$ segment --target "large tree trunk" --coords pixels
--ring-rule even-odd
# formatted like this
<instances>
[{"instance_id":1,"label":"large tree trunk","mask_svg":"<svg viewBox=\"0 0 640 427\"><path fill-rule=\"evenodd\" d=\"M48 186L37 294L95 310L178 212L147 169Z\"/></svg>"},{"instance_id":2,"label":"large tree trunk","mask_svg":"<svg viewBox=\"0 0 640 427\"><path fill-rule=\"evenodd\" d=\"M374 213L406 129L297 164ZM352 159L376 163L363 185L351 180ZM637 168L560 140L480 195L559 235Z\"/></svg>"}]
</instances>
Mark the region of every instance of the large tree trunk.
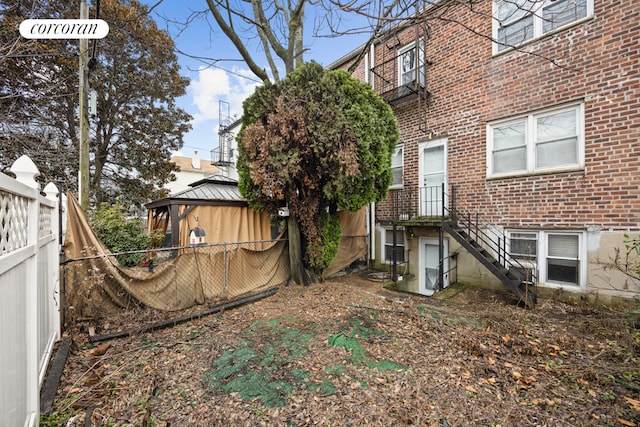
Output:
<instances>
[{"instance_id":1,"label":"large tree trunk","mask_svg":"<svg viewBox=\"0 0 640 427\"><path fill-rule=\"evenodd\" d=\"M296 218L290 216L287 221L289 248L289 254L291 277L291 282L306 286L312 283L312 280L304 268L302 242L300 228L298 221Z\"/></svg>"}]
</instances>

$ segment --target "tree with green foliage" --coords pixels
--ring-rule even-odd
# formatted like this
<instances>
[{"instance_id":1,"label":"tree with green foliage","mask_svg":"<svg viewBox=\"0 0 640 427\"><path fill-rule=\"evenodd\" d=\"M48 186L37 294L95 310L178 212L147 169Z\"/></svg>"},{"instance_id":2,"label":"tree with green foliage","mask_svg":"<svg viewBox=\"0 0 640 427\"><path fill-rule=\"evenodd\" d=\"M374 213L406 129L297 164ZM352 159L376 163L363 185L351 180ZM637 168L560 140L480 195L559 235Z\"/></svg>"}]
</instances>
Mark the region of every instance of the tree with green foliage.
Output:
<instances>
[{"instance_id":1,"label":"tree with green foliage","mask_svg":"<svg viewBox=\"0 0 640 427\"><path fill-rule=\"evenodd\" d=\"M89 87L97 92L97 112L89 119L90 199L95 207L104 202L130 204L139 204L165 195L164 184L172 179L176 166L170 161L171 153L182 147L184 134L190 129L190 116L176 105L176 99L185 94L189 80L181 76L173 41L167 32L160 29L149 15L149 7L136 0L100 0L100 17L109 23L110 33L103 39L89 41L89 55L95 59L89 72ZM65 177L65 187L75 190L77 185L79 138L78 116L79 50L77 40L29 40L19 37L19 23L26 19L78 18L79 1L0 0L0 116L0 142L3 146L0 156L0 169L10 166L20 155L27 154L33 159L47 182ZM95 17L97 10L91 9L90 17Z\"/></svg>"},{"instance_id":2,"label":"tree with green foliage","mask_svg":"<svg viewBox=\"0 0 640 427\"><path fill-rule=\"evenodd\" d=\"M274 216L283 205L289 207L288 227L292 273L294 282L308 284L314 279L304 271L303 266L318 274L335 256L341 232L337 211L342 210L354 212L369 203L384 199L391 181L391 156L399 137L397 122L391 109L371 87L350 76L347 72L325 70L318 63L310 62L299 67L278 83L264 85L245 101L242 127L238 136L240 156L238 164L240 190L252 207L270 212Z\"/></svg>"}]
</instances>

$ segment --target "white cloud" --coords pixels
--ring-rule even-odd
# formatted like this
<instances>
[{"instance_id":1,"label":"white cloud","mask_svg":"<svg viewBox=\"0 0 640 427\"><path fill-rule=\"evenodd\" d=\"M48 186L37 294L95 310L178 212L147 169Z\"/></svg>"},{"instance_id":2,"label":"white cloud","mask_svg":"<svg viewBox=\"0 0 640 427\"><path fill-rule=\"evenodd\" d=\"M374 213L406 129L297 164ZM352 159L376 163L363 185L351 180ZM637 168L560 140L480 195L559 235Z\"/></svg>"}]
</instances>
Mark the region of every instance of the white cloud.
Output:
<instances>
[{"instance_id":1,"label":"white cloud","mask_svg":"<svg viewBox=\"0 0 640 427\"><path fill-rule=\"evenodd\" d=\"M231 74L224 70L215 68L201 68L196 79L192 79L188 91L196 110L191 112L193 119L192 124L196 125L204 121L213 120L217 121L219 117L219 101L229 102L229 109L232 116L236 115L239 117L242 113L242 102L253 93L258 83L240 76L245 76L256 79L248 69L233 69Z\"/></svg>"},{"instance_id":2,"label":"white cloud","mask_svg":"<svg viewBox=\"0 0 640 427\"><path fill-rule=\"evenodd\" d=\"M227 97L230 91L230 82L227 74L224 70L207 68L199 70L197 79L192 79L188 91L192 97L192 101L196 108L192 113L193 117L193 124L209 120L213 120L218 118L218 101L223 98Z\"/></svg>"},{"instance_id":3,"label":"white cloud","mask_svg":"<svg viewBox=\"0 0 640 427\"><path fill-rule=\"evenodd\" d=\"M220 113L219 109L223 108L222 116L230 114L232 120L242 117L242 103L248 96L252 95L257 85L256 78L248 69L234 68L228 72L224 70L215 68L200 68L195 76L191 78L191 82L187 90L187 96L182 99L184 103L181 107L185 109L193 118L191 122L193 128L184 137L184 142L181 155L190 156L197 150L206 157L205 153L218 145L218 130ZM229 103L220 105L220 100Z\"/></svg>"}]
</instances>

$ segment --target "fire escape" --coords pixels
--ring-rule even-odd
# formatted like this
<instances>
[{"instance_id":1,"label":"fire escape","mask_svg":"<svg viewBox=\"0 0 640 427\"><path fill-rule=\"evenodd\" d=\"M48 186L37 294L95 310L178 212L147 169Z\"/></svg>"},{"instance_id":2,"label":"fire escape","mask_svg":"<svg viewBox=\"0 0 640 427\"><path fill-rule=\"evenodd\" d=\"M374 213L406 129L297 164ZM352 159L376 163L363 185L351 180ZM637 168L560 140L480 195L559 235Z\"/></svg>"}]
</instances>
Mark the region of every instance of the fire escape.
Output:
<instances>
[{"instance_id":1,"label":"fire escape","mask_svg":"<svg viewBox=\"0 0 640 427\"><path fill-rule=\"evenodd\" d=\"M438 227L440 240L439 287L441 291L444 280L444 259L450 255L444 253L443 240L445 232L452 237L509 289L527 308L534 308L536 301L535 287L537 283L537 271L529 264L521 261L510 253L509 238L502 228L483 219L476 207L465 206L457 199L456 186L452 185L447 189L444 184L440 187L408 188L391 192L392 214L390 221L394 228L394 237L396 228L401 226L407 229L418 227ZM396 250L394 241L394 255Z\"/></svg>"},{"instance_id":2,"label":"fire escape","mask_svg":"<svg viewBox=\"0 0 640 427\"><path fill-rule=\"evenodd\" d=\"M232 131L232 126L236 123L230 115L230 104L224 101L219 101L219 129L218 133L219 137L219 141L218 146L211 151L211 164L217 166L221 172L220 174L229 177L229 168L234 166L233 157L233 151L235 134Z\"/></svg>"},{"instance_id":3,"label":"fire escape","mask_svg":"<svg viewBox=\"0 0 640 427\"><path fill-rule=\"evenodd\" d=\"M444 252L444 233L449 234L509 289L529 308L535 306L536 298L534 290L537 282L536 273L530 266L523 265L508 252L508 238L499 227L482 221L479 214L460 205L456 200L455 189L452 185L449 193L445 187L431 187L411 188L405 184L403 189L389 191L390 219L378 215L378 220L385 220L393 226L392 266L394 282L397 278L396 233L398 226L410 231L416 227L438 228L439 248L438 289L442 289L445 282L444 260L452 257ZM432 96L428 84L428 69L432 64L427 55L429 33L426 20L414 19L406 26L393 29L378 47L382 52L375 56L377 62L370 69L371 80L375 89L394 110L407 106L420 117L420 128L427 136L431 131L428 122L428 107ZM407 33L414 30L413 43L407 43ZM403 45L400 36L406 41Z\"/></svg>"},{"instance_id":4,"label":"fire escape","mask_svg":"<svg viewBox=\"0 0 640 427\"><path fill-rule=\"evenodd\" d=\"M414 24L414 28L408 30L400 27L392 31L385 41L381 45L381 62L373 65L370 70L374 86L386 102L393 107L412 101L417 101L417 111L426 118L426 108L430 98L430 93L427 87L427 69L431 64L426 55L426 45L428 33L425 25ZM414 42L410 47L402 46L399 35L403 31L410 31L415 30Z\"/></svg>"}]
</instances>

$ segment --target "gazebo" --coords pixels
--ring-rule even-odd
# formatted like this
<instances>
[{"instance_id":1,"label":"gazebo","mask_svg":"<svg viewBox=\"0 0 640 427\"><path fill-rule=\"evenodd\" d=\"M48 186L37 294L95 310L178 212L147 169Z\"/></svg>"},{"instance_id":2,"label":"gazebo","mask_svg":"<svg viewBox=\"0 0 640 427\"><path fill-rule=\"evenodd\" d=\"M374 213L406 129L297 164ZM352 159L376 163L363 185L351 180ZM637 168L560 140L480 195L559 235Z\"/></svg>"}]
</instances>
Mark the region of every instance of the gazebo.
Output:
<instances>
[{"instance_id":1,"label":"gazebo","mask_svg":"<svg viewBox=\"0 0 640 427\"><path fill-rule=\"evenodd\" d=\"M268 213L252 210L240 193L236 181L225 176L211 176L190 184L190 188L145 205L148 210L148 228L149 232L159 229L163 230L166 236L164 246L176 247L189 245L193 229L206 235L206 243L242 242L272 239L272 231Z\"/></svg>"}]
</instances>

